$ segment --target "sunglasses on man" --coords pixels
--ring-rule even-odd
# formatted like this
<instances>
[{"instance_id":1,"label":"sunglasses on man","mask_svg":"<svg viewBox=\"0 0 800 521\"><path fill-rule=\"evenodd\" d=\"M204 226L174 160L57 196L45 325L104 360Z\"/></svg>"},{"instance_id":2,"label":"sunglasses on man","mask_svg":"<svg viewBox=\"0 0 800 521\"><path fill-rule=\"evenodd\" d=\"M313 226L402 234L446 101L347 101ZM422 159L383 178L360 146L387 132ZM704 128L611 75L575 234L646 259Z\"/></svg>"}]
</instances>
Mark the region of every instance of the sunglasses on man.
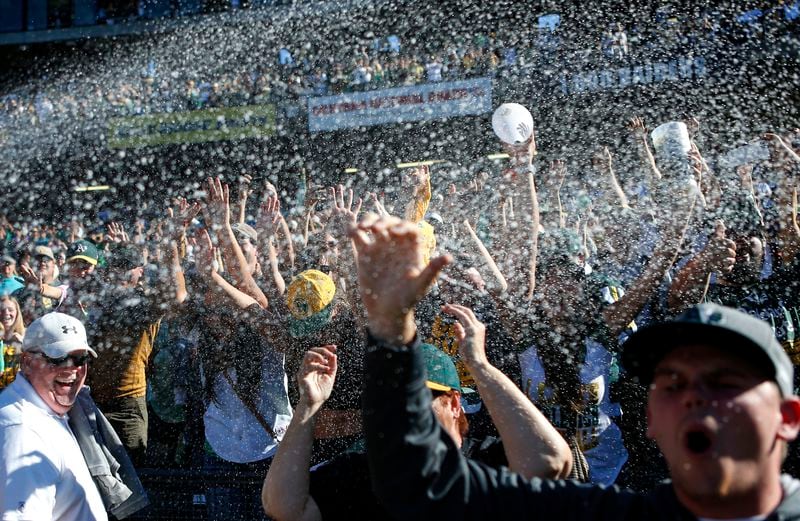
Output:
<instances>
[{"instance_id":1,"label":"sunglasses on man","mask_svg":"<svg viewBox=\"0 0 800 521\"><path fill-rule=\"evenodd\" d=\"M41 352L31 352L31 354L41 356L50 366L59 368L68 367L71 360L73 367L81 367L87 364L91 358L91 354L87 353L81 354L70 354L57 358L52 358Z\"/></svg>"}]
</instances>

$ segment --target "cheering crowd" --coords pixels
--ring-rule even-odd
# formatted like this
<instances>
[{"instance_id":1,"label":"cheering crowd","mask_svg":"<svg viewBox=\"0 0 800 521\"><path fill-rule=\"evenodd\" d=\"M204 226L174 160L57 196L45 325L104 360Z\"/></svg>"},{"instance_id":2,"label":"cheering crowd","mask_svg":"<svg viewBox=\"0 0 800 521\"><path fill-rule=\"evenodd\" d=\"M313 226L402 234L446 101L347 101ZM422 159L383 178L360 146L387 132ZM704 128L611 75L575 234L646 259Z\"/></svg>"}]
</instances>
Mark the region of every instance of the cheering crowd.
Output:
<instances>
[{"instance_id":1,"label":"cheering crowd","mask_svg":"<svg viewBox=\"0 0 800 521\"><path fill-rule=\"evenodd\" d=\"M793 369L798 360L795 333L800 325L796 288L800 230L797 223L797 133L768 133L753 143L764 155L730 154L726 161L707 160L694 141L685 157L662 157L654 150L643 121L633 117L629 126L638 162L626 169L640 172L635 195L622 187L615 156L606 148L597 151L587 172L570 172L564 159L541 165L533 135L522 145L504 145L509 158L500 170L451 176L426 165L401 171L397 185L359 196L360 187L311 185L296 208L272 184L245 177L234 185L209 177L196 201L177 197L161 216L147 222L132 214L86 232L80 223L25 223L22 215L4 217L0 310L3 391L0 395L0 503L6 518L106 519L106 510L124 518L147 501L133 468L180 466L219 474L256 473L266 477L262 492L223 479L206 490L210 519L285 519L484 518L499 513L556 518L676 516L725 519L767 515L777 508L795 517L794 482L780 479L780 469L797 472L796 450L788 445L800 427L800 404ZM701 131L698 120L685 121L693 138ZM649 497L588 484L625 487ZM94 457L106 462L106 472L97 472ZM675 489L656 484L671 476Z\"/></svg>"}]
</instances>

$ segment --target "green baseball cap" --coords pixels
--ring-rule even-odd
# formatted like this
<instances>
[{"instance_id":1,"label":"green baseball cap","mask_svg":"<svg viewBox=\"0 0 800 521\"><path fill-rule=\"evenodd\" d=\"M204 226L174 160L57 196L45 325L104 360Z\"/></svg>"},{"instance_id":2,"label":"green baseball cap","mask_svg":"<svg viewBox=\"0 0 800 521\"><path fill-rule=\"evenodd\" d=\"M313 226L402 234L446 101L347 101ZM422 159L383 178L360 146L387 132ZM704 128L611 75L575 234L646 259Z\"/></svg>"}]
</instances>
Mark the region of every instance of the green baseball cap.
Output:
<instances>
[{"instance_id":1,"label":"green baseball cap","mask_svg":"<svg viewBox=\"0 0 800 521\"><path fill-rule=\"evenodd\" d=\"M92 242L85 240L78 240L70 245L67 251L67 257L66 262L68 263L74 260L83 260L92 265L98 265L99 253L97 247Z\"/></svg>"},{"instance_id":2,"label":"green baseball cap","mask_svg":"<svg viewBox=\"0 0 800 521\"><path fill-rule=\"evenodd\" d=\"M439 391L449 391L454 390L461 393L462 391L457 370L451 357L438 348L430 344L424 343L420 345L425 361L427 373L426 386L432 390Z\"/></svg>"}]
</instances>

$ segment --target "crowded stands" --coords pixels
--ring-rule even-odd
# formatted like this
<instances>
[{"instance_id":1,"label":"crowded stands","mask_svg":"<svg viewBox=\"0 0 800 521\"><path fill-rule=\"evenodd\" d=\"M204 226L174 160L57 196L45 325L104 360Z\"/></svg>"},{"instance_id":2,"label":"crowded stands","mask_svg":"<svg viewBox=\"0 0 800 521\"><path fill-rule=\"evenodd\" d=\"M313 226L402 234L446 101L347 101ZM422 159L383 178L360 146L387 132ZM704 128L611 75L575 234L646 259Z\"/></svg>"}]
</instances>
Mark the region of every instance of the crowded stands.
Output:
<instances>
[{"instance_id":1,"label":"crowded stands","mask_svg":"<svg viewBox=\"0 0 800 521\"><path fill-rule=\"evenodd\" d=\"M383 121L402 140L414 140L420 157L449 148L450 157L384 167L329 171L303 153L371 130L347 123L332 127L327 141L311 129L287 126L240 147L245 139L226 135L205 159L183 142L154 142L141 154L101 143L70 166L94 184L105 161L135 170L168 143L183 175L126 180L138 193L128 201L108 186L83 186L43 210L40 201L60 199L36 190L48 172L24 173L48 161L39 157L2 178L5 185L32 198L0 209L0 508L6 517L69 519L195 519L232 520L406 519L485 518L510 512L586 518L589 505L604 519L619 506L619 517L738 519L792 518L797 484L778 474L800 472L800 453L792 442L800 426L800 302L798 296L800 133L793 118L764 118L747 128L727 109L712 122L674 101L661 122L641 105L620 121L599 121L623 89L596 98L599 115L579 142L545 132L525 106L499 100L493 83L534 74L546 65L560 72L633 68L642 58L698 55L706 48L743 49L759 38L792 39L796 5L721 14L709 8L692 13L660 10L653 20L604 20L584 39L553 21L519 32L445 34L427 39L389 33L330 44L301 35L267 55L203 68L135 57L139 66L102 81L37 82L1 93L0 146L9 153L34 148L26 131L51 132L56 147L94 139L77 128L165 113L192 113L288 102L485 78L488 110L423 117ZM756 508L721 509L746 477L773 494ZM469 115L462 137L451 132L444 146L413 130L435 119L454 121ZM681 429L678 443L692 461L678 466L672 434L681 404L715 410ZM473 163L452 143L482 139L500 153ZM662 481L672 478L677 484L723 483L700 499L680 489L664 497ZM195 510L171 513L163 475ZM708 461L719 462L725 479L701 473ZM352 150L364 156L395 142L386 142ZM724 355L732 357L717 371L701 372ZM722 431L741 436L732 447L722 444ZM72 141L56 130L64 123L80 137ZM535 501L564 493L540 512ZM90 199L88 188L111 192L106 199ZM677 509L658 512L642 496ZM290 178L292 160L305 165L302 174ZM714 132L730 116L730 134Z\"/></svg>"},{"instance_id":2,"label":"crowded stands","mask_svg":"<svg viewBox=\"0 0 800 521\"><path fill-rule=\"evenodd\" d=\"M673 123L692 136L691 151L678 158L664 154L639 117L630 120L630 147L639 154L637 193L626 193L616 176L617 160L607 148L595 155L592 176L575 176L562 161L537 166L536 142L529 134L525 145L504 145L511 158L503 168L455 183L432 165L406 169L397 185L380 193L358 193L348 186L310 186L299 208L268 182L254 184L248 175L231 183L209 177L201 191L171 200L162 217L93 223L65 222L48 223L3 217L2 371L4 387L17 375L27 325L55 310L85 323L90 345L97 353L87 380L96 403L112 425L136 468L198 466L209 472L266 472L305 393L300 379L309 349L338 363L335 384L316 413L305 467L323 464L360 445L365 316L357 275L363 268L352 244L354 226L371 215L400 216L419 230L424 263L445 253L455 259L417 307L418 338L453 367L432 389L458 389L464 446L506 437L471 360L463 350L466 323L486 334L485 359L519 389L563 439L564 450L552 457L573 461L565 474L589 482L645 490L667 476L665 467L644 436L641 411L643 390L620 363L620 347L634 331L705 301L735 307L768 322L787 354L796 362L795 330L799 326L794 284L800 233L795 222L798 131L771 132L714 161L694 144L704 128L696 119ZM252 489L218 485L208 490L208 513L217 519L236 505L244 518L261 508ZM501 451L485 455L488 461L508 466L523 455Z\"/></svg>"}]
</instances>

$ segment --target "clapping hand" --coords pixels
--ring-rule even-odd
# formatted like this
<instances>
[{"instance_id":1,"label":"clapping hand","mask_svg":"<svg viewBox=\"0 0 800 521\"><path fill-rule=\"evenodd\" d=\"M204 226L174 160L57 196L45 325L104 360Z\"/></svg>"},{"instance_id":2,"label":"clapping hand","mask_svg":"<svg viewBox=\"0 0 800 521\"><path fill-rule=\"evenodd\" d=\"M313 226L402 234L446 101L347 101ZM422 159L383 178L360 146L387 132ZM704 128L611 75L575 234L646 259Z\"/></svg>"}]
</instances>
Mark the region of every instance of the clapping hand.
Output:
<instances>
[{"instance_id":1,"label":"clapping hand","mask_svg":"<svg viewBox=\"0 0 800 521\"><path fill-rule=\"evenodd\" d=\"M327 345L319 347L315 347L306 352L302 364L297 373L300 396L300 400L313 409L312 414L330 397L337 372L337 364L336 345Z\"/></svg>"},{"instance_id":2,"label":"clapping hand","mask_svg":"<svg viewBox=\"0 0 800 521\"><path fill-rule=\"evenodd\" d=\"M468 365L488 363L485 350L486 326L477 319L473 311L469 308L464 306L453 304L447 304L441 309L447 314L455 317L457 321L454 328L456 337L459 343L459 355L464 362Z\"/></svg>"}]
</instances>

